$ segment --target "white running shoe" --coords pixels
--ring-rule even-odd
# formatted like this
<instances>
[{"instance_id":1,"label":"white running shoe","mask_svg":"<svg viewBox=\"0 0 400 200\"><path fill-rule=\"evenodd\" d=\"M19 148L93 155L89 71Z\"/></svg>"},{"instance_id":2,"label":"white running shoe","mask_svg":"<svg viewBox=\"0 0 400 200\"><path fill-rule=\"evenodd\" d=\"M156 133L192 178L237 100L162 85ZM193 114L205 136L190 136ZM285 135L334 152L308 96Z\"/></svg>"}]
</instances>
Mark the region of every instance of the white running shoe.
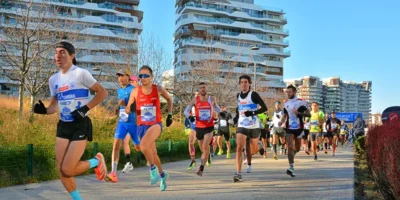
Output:
<instances>
[{"instance_id":1,"label":"white running shoe","mask_svg":"<svg viewBox=\"0 0 400 200\"><path fill-rule=\"evenodd\" d=\"M247 173L251 173L252 172L252 168L249 164L247 167Z\"/></svg>"},{"instance_id":2,"label":"white running shoe","mask_svg":"<svg viewBox=\"0 0 400 200\"><path fill-rule=\"evenodd\" d=\"M129 162L127 163L126 164L123 169L122 172L123 173L128 173L134 169L133 165L131 165L133 164Z\"/></svg>"},{"instance_id":3,"label":"white running shoe","mask_svg":"<svg viewBox=\"0 0 400 200\"><path fill-rule=\"evenodd\" d=\"M247 159L244 159L243 164L247 164Z\"/></svg>"}]
</instances>

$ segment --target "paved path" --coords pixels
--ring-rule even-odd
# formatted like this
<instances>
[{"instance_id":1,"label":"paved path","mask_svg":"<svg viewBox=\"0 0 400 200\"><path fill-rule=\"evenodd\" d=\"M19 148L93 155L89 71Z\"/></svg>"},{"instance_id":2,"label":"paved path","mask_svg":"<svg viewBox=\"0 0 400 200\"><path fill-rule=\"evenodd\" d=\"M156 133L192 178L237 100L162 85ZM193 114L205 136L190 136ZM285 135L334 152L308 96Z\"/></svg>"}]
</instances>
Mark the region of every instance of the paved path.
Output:
<instances>
[{"instance_id":1,"label":"paved path","mask_svg":"<svg viewBox=\"0 0 400 200\"><path fill-rule=\"evenodd\" d=\"M225 199L231 200L236 199L257 199L261 200L268 199L354 199L353 193L354 177L352 147L338 148L337 156L321 155L318 161L314 161L312 156L307 156L303 152L299 153L295 160L296 178L291 178L285 173L288 166L287 157L281 155L280 160L276 161L271 158L264 159L257 155L253 161L253 172L249 174L243 173L244 182L238 183L232 183L232 177L235 171L234 156L228 160L220 156L215 159L211 167L206 167L202 178L195 175L195 170L191 171L186 170L189 161L174 162L164 165L165 170L170 174L167 191L160 192L158 186L149 187L149 175L147 167L139 168L127 175L123 174L119 176L120 182L113 184L103 182L99 183L93 175L77 178L78 187L83 199L103 200L132 199L136 200L145 199L153 200L178 199L186 200L193 199L216 199L220 200ZM59 180L0 189L0 199L70 199Z\"/></svg>"}]
</instances>

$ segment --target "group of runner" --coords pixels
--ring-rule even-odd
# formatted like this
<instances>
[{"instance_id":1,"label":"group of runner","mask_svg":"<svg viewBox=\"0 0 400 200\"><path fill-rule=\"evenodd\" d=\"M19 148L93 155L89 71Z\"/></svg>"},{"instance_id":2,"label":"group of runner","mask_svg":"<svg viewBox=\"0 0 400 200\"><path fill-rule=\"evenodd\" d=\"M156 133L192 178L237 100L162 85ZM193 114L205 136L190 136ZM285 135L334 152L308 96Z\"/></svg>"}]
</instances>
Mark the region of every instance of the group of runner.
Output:
<instances>
[{"instance_id":1,"label":"group of runner","mask_svg":"<svg viewBox=\"0 0 400 200\"><path fill-rule=\"evenodd\" d=\"M61 182L74 200L81 199L74 177L93 167L99 181L118 182L117 167L121 145L123 144L126 159L126 163L122 172L126 173L134 169L130 157L129 139L132 139L135 149L142 152L147 159L150 170L150 184L154 185L160 180L160 191L166 190L167 186L168 173L163 170L155 142L162 132L162 115L160 107L160 95L167 101L168 113L165 124L168 128L172 123L172 99L168 93L163 87L153 84L153 70L147 65L140 67L138 77L133 76L128 69L120 69L116 75L121 86L117 91L119 120L115 130L111 162L112 170L108 173L103 153L99 153L92 159L85 161L80 161L86 147L87 141L92 141L92 124L88 115L89 111L102 102L107 96L107 92L93 77L89 71L76 66L75 49L73 45L67 42L61 42L56 45L54 59L59 72L50 77L49 84L51 97L50 104L46 107L41 100L33 106L34 113L46 115L60 112L60 120L57 125L56 148L57 167ZM205 165L211 165L210 151L213 155L217 146L219 150L217 155L223 155L222 139L226 141L227 152L226 158L230 158L231 149L230 138L230 120L236 128L236 171L233 177L234 182L242 181L242 163L244 157L247 164L247 174L252 172L252 156L258 152L267 157L267 149L270 136L272 134L272 144L274 155L274 159L278 159L277 148L279 141L282 145L281 152L287 151L289 166L286 173L294 178L294 159L296 152L300 152L301 142L300 136L309 123L309 136L305 136L305 140L311 139L313 153L317 159L317 152L322 143L321 136L321 129L326 128L326 140L333 146L333 155L335 154L340 127L340 122L333 113L330 119L325 120L323 114L319 112L317 103L312 103L312 112L308 110L306 102L296 97L296 89L293 85L287 87L288 100L284 104L283 110L280 102L276 102L271 129L271 134L265 130L268 126L266 113L268 109L259 94L251 89L252 79L247 75L243 75L238 78L241 90L236 96L237 100L236 114L233 119L225 106L219 107L216 98L208 94L208 88L207 83L203 82L198 85L198 92L186 108L184 113L187 118L186 127L188 128L189 142L188 146L191 159L189 169L196 167L194 143L197 138L202 154L200 165L196 173L199 176L203 176ZM217 119L217 135L214 140L215 118ZM95 92L94 98L90 98L90 91ZM325 153L328 147L325 143Z\"/></svg>"}]
</instances>

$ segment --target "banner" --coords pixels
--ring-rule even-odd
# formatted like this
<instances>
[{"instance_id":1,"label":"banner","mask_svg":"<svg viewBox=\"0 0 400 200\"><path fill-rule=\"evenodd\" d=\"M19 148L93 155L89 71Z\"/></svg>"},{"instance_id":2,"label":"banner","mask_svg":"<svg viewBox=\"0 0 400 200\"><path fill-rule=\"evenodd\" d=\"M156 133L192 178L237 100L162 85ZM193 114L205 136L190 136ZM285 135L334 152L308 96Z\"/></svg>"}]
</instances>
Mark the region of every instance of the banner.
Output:
<instances>
[{"instance_id":1,"label":"banner","mask_svg":"<svg viewBox=\"0 0 400 200\"><path fill-rule=\"evenodd\" d=\"M360 115L362 118L362 113L360 112L336 112L336 118L340 119L338 120L343 120L347 123L352 123L356 120L358 115Z\"/></svg>"}]
</instances>

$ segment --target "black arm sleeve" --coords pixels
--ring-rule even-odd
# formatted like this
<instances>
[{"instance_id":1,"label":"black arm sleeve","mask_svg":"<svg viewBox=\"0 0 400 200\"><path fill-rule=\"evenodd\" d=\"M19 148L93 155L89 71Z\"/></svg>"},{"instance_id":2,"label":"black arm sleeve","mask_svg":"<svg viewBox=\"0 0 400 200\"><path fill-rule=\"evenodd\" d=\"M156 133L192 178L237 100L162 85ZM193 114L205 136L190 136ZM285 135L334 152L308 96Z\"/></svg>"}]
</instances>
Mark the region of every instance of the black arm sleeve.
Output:
<instances>
[{"instance_id":1,"label":"black arm sleeve","mask_svg":"<svg viewBox=\"0 0 400 200\"><path fill-rule=\"evenodd\" d=\"M298 113L299 111L298 115L304 117L311 117L311 115L307 107L305 106L300 106L298 109Z\"/></svg>"},{"instance_id":2,"label":"black arm sleeve","mask_svg":"<svg viewBox=\"0 0 400 200\"><path fill-rule=\"evenodd\" d=\"M252 94L251 98L254 103L257 104L261 106L261 108L255 111L255 114L260 114L266 112L268 109L264 102L257 92L252 92Z\"/></svg>"}]
</instances>

